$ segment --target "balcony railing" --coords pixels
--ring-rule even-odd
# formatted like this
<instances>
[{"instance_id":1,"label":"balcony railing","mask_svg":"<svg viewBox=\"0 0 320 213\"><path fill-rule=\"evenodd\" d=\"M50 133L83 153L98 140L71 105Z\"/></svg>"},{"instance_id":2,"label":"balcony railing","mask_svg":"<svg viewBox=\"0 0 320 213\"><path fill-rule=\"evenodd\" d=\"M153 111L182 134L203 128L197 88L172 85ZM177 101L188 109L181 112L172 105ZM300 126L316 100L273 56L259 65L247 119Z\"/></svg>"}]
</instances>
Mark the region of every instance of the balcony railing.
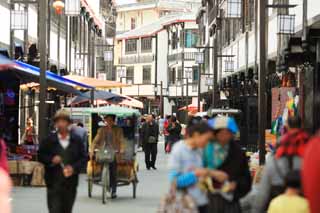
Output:
<instances>
[{"instance_id":1,"label":"balcony railing","mask_svg":"<svg viewBox=\"0 0 320 213\"><path fill-rule=\"evenodd\" d=\"M168 56L168 61L170 62L174 61L178 61L182 60L182 53L174 53L176 54L172 54ZM194 61L196 57L196 52L185 52L184 55L184 60L187 61Z\"/></svg>"},{"instance_id":2,"label":"balcony railing","mask_svg":"<svg viewBox=\"0 0 320 213\"><path fill-rule=\"evenodd\" d=\"M147 63L152 63L155 59L155 58L154 54L150 55L136 55L121 57L119 59L119 64L130 64Z\"/></svg>"}]
</instances>

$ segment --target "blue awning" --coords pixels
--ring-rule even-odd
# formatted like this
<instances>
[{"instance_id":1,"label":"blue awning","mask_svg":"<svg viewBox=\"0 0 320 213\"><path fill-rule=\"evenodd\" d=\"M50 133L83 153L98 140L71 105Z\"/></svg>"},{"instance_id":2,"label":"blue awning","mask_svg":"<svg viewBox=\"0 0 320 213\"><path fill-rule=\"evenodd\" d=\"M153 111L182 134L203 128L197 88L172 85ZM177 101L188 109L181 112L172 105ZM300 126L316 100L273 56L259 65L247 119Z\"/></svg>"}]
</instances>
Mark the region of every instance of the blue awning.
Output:
<instances>
[{"instance_id":1,"label":"blue awning","mask_svg":"<svg viewBox=\"0 0 320 213\"><path fill-rule=\"evenodd\" d=\"M93 87L76 81L71 80L55 74L49 71L46 71L47 79L47 80L52 81L54 81L58 83L66 84L75 88L92 89L93 89ZM17 69L21 69L24 71L37 76L40 76L40 68L36 67L26 63L24 63L20 61L15 61L16 64L20 66L16 67Z\"/></svg>"}]
</instances>

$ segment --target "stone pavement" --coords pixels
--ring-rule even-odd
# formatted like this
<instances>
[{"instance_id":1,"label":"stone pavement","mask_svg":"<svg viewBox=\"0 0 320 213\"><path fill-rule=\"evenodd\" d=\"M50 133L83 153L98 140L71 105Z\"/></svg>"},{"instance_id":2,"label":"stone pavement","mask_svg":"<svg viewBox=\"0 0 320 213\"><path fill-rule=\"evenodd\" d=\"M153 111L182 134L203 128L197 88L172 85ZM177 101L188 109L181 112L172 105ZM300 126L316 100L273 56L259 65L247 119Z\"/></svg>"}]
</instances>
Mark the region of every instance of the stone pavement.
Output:
<instances>
[{"instance_id":1,"label":"stone pavement","mask_svg":"<svg viewBox=\"0 0 320 213\"><path fill-rule=\"evenodd\" d=\"M137 191L137 198L132 200L132 185L118 188L118 199L110 201L105 206L101 202L101 189L97 185L93 189L93 198L89 199L87 195L87 182L85 181L86 177L82 175L78 190L78 194L73 213L104 213L108 212L115 213L155 213L161 197L168 191L167 171L166 167L167 161L167 157L164 153L163 143L159 143L158 148L159 151L157 164L158 170L156 171L146 171L144 163L144 152L138 152L138 159L140 167L140 170L138 174L139 180ZM45 188L15 187L12 196L13 213L47 213Z\"/></svg>"}]
</instances>

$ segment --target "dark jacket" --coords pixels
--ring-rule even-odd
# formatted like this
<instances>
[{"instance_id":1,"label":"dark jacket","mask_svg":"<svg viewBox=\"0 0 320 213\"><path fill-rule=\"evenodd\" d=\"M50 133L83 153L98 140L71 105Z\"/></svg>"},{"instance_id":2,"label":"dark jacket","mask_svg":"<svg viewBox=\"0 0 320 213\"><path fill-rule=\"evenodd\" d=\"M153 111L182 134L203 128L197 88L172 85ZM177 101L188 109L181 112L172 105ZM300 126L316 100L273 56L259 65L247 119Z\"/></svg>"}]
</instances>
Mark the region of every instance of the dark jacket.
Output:
<instances>
[{"instance_id":1,"label":"dark jacket","mask_svg":"<svg viewBox=\"0 0 320 213\"><path fill-rule=\"evenodd\" d=\"M149 137L151 136L155 137L157 142L158 142L159 131L159 127L157 123L153 121L152 125L147 122L144 123L141 130L142 138L142 143L144 144L148 143Z\"/></svg>"},{"instance_id":2,"label":"dark jacket","mask_svg":"<svg viewBox=\"0 0 320 213\"><path fill-rule=\"evenodd\" d=\"M176 122L174 127L172 124L174 123L170 123L167 129L167 130L169 134L168 140L171 142L176 142L180 140L181 138L181 132L182 128L180 124Z\"/></svg>"},{"instance_id":3,"label":"dark jacket","mask_svg":"<svg viewBox=\"0 0 320 213\"><path fill-rule=\"evenodd\" d=\"M231 181L235 181L237 185L236 192L235 190L234 196L234 200L237 201L241 198L245 196L251 189L251 177L250 173L247 159L239 144L236 142L232 141L229 148L228 155L226 159L222 165L217 169L226 172L229 176L229 180Z\"/></svg>"},{"instance_id":4,"label":"dark jacket","mask_svg":"<svg viewBox=\"0 0 320 213\"><path fill-rule=\"evenodd\" d=\"M70 143L67 149L63 149L59 142L57 133L53 133L46 139L40 144L39 151L39 161L45 165L45 180L48 187L60 185L64 187L76 187L78 184L78 177L81 169L85 163L87 158L82 141L77 135L70 133ZM74 172L73 176L66 178L63 175L63 171L61 165L53 165L52 160L55 155L58 155L62 157L63 163L65 165L72 165Z\"/></svg>"}]
</instances>

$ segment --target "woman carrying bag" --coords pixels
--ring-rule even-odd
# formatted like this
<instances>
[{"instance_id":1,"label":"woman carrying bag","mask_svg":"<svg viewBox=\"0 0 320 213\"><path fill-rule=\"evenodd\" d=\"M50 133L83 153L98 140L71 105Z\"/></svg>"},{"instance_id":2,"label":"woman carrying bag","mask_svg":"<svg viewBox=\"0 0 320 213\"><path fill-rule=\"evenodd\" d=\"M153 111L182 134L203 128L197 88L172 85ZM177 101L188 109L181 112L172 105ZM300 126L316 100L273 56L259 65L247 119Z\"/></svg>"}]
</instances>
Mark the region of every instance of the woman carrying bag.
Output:
<instances>
[{"instance_id":1,"label":"woman carrying bag","mask_svg":"<svg viewBox=\"0 0 320 213\"><path fill-rule=\"evenodd\" d=\"M228 175L228 179L223 184L219 183L214 177L212 180L213 186L209 194L209 213L220 213L224 212L231 213L241 213L241 208L239 203L239 199L245 196L251 190L251 178L246 157L239 144L234 141L234 136L238 131L237 124L233 118L221 116L208 121L209 126L213 129L214 135L214 140L209 143L205 149L203 159L205 167L211 170L220 170L224 172Z\"/></svg>"},{"instance_id":2,"label":"woman carrying bag","mask_svg":"<svg viewBox=\"0 0 320 213\"><path fill-rule=\"evenodd\" d=\"M189 213L193 212L208 213L208 201L206 192L201 190L199 186L200 181L209 177L213 177L221 182L225 181L227 177L224 172L216 171L211 171L203 168L202 159L202 154L201 149L205 147L212 136L211 128L205 123L196 119L191 119L187 128L186 139L179 142L174 146L169 159L169 179L173 186L171 192L177 190L185 197L178 201L177 200L177 196L167 196L163 204L160 212L165 213L185 212ZM190 205L192 200L195 205ZM197 206L195 211L192 206ZM184 200L189 200L188 202L184 202ZM179 211L176 211L178 207Z\"/></svg>"}]
</instances>

